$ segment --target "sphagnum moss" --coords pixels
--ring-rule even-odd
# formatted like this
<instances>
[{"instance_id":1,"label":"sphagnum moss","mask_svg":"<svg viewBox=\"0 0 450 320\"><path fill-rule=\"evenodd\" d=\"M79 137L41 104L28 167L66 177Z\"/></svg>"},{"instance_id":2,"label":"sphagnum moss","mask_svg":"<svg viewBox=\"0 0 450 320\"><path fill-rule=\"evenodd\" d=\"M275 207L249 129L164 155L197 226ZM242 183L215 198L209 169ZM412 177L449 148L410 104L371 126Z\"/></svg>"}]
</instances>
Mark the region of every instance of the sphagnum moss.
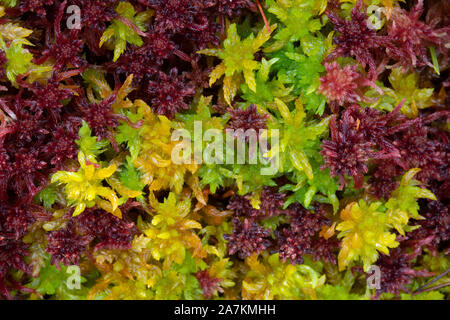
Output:
<instances>
[{"instance_id":1,"label":"sphagnum moss","mask_svg":"<svg viewBox=\"0 0 450 320\"><path fill-rule=\"evenodd\" d=\"M109 0L21 1L0 0L0 297L11 299L298 299L448 299L448 275L438 281L435 290L422 289L433 275L443 274L448 268L449 213L448 209L449 153L449 99L445 90L448 65L449 20L440 12L445 6L427 5L417 0L408 7L403 1L245 0ZM192 163L174 161L172 154L179 144L171 138L181 128L193 140L199 137L197 123L205 130L270 130L259 137L276 137L263 157L277 160L277 170L262 176L262 163ZM68 291L66 270L73 264L81 266L81 288ZM380 267L382 286L377 289L365 289L364 274L374 266ZM78 18L67 14L66 8L75 5L82 11L77 28L69 27ZM201 140L201 151L226 142ZM386 15L377 16L367 8L376 5ZM252 139L233 137L249 148Z\"/></svg>"}]
</instances>

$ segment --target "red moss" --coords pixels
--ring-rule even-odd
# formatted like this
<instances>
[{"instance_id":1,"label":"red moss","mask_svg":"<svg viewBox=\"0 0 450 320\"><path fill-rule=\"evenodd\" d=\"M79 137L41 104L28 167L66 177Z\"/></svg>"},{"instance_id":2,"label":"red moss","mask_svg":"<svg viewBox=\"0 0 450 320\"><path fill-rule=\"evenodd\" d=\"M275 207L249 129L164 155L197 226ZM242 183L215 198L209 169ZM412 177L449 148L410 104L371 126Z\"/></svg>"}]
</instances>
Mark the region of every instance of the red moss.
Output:
<instances>
[{"instance_id":1,"label":"red moss","mask_svg":"<svg viewBox=\"0 0 450 320\"><path fill-rule=\"evenodd\" d=\"M7 278L11 269L20 270L28 274L31 274L31 269L26 263L25 258L28 254L28 245L23 243L21 239L26 233L30 226L35 220L30 207L26 205L15 206L11 203L4 203L5 198L0 198L0 296L11 297L7 289Z\"/></svg>"},{"instance_id":2,"label":"red moss","mask_svg":"<svg viewBox=\"0 0 450 320\"><path fill-rule=\"evenodd\" d=\"M260 114L258 113L256 105L252 104L244 110L239 108L228 108L228 112L230 115L230 120L228 124L228 128L235 130L241 129L245 131L250 129L254 129L257 132L262 129L267 129L267 124L266 122L268 118L268 114Z\"/></svg>"},{"instance_id":3,"label":"red moss","mask_svg":"<svg viewBox=\"0 0 450 320\"><path fill-rule=\"evenodd\" d=\"M336 265L337 261L337 253L340 243L340 241L335 238L326 239L321 237L317 237L313 240L312 245L311 254L314 260L328 262Z\"/></svg>"},{"instance_id":4,"label":"red moss","mask_svg":"<svg viewBox=\"0 0 450 320\"><path fill-rule=\"evenodd\" d=\"M408 233L408 243L413 246L424 245L433 253L436 253L439 244L447 242L450 240L450 215L448 201L444 202L436 201L431 201L426 204L421 211L421 215L426 219L418 221L419 228Z\"/></svg>"},{"instance_id":5,"label":"red moss","mask_svg":"<svg viewBox=\"0 0 450 320\"><path fill-rule=\"evenodd\" d=\"M380 267L381 275L380 283L381 289L377 289L377 296L384 292L389 292L397 296L402 291L408 291L406 287L412 280L413 278L423 276L429 276L433 275L432 273L413 269L413 259L418 256L418 252L410 253L405 252L404 248L398 247L390 251L389 255L381 254L376 263L377 266Z\"/></svg>"},{"instance_id":6,"label":"red moss","mask_svg":"<svg viewBox=\"0 0 450 320\"><path fill-rule=\"evenodd\" d=\"M389 38L384 36L378 36L375 30L368 27L367 20L368 16L365 12L365 6L362 0L359 0L351 12L351 20L343 20L336 12L330 11L325 12L335 28L335 30L339 32L339 36L334 37L333 41L337 46L331 54L327 58L328 61L333 60L339 56L348 57L353 57L365 67L369 66L369 79L376 79L377 64L375 60L375 55L381 48L390 47Z\"/></svg>"},{"instance_id":7,"label":"red moss","mask_svg":"<svg viewBox=\"0 0 450 320\"><path fill-rule=\"evenodd\" d=\"M189 109L188 100L191 97L195 94L195 88L189 84L185 82L183 75L178 75L178 70L174 68L167 74L160 71L156 79L149 82L147 91L151 98L151 107L156 114L165 115L171 119L178 112Z\"/></svg>"},{"instance_id":8,"label":"red moss","mask_svg":"<svg viewBox=\"0 0 450 320\"><path fill-rule=\"evenodd\" d=\"M32 197L38 192L38 186L46 183L47 179L46 175L41 170L47 168L47 163L39 159L38 154L38 150L30 153L25 149L19 150L15 153L14 158L14 165L11 171L10 170L11 178L14 182L14 189L23 191L27 190L30 195L28 197Z\"/></svg>"},{"instance_id":9,"label":"red moss","mask_svg":"<svg viewBox=\"0 0 450 320\"><path fill-rule=\"evenodd\" d=\"M53 170L61 168L64 161L76 154L77 148L74 141L79 123L73 120L66 112L66 108L61 104L61 100L72 96L72 90L60 89L60 78L55 74L46 86L26 84L18 78L18 82L22 88L16 96L4 95L1 100L1 118L5 113L10 119L6 123L2 118L0 128L0 274L0 289L5 297L10 298L7 287L23 290L21 286L7 279L10 269L18 269L28 273L30 269L26 264L24 258L27 254L27 246L22 243L22 238L37 219L43 219L46 214L43 209L31 204L35 194L48 184L48 177Z\"/></svg>"},{"instance_id":10,"label":"red moss","mask_svg":"<svg viewBox=\"0 0 450 320\"><path fill-rule=\"evenodd\" d=\"M75 141L79 124L78 122L59 118L59 113L56 109L52 109L56 114L56 118L61 120L58 124L46 113L42 111L33 115L25 109L27 105L31 108L42 108L43 106L35 103L41 100L26 102L19 99L16 107L22 108L13 112L16 116L17 120L7 127L9 131L5 138L3 149L0 144L1 156L5 173L4 178L0 186L4 193L7 188L14 190L15 196L29 198L34 196L38 188L46 183L49 170L56 168L60 168L65 160L69 158L73 158L77 152ZM58 101L55 101L53 105L57 105ZM49 106L51 109L51 103L49 99Z\"/></svg>"},{"instance_id":11,"label":"red moss","mask_svg":"<svg viewBox=\"0 0 450 320\"><path fill-rule=\"evenodd\" d=\"M55 123L60 121L60 113L63 106L62 101L72 98L75 93L73 90L65 88L61 88L61 81L63 76L58 76L58 72L54 72L51 78L46 85L42 85L36 82L31 85L23 81L19 76L18 81L22 88L27 88L32 94L30 97L23 101L23 104L28 107L30 111L44 117L49 115Z\"/></svg>"},{"instance_id":12,"label":"red moss","mask_svg":"<svg viewBox=\"0 0 450 320\"><path fill-rule=\"evenodd\" d=\"M426 15L426 21L428 25L433 26L450 26L450 3L445 0L437 0L430 3Z\"/></svg>"},{"instance_id":13,"label":"red moss","mask_svg":"<svg viewBox=\"0 0 450 320\"><path fill-rule=\"evenodd\" d=\"M315 259L325 258L329 262L335 263L336 259L333 251L337 248L337 242L334 240L327 240L318 237L318 233L323 225L329 225L329 220L324 216L324 212L317 208L316 212L312 213L305 209L300 204L293 204L288 209L288 213L291 219L289 228L284 228L277 233L277 244L280 257L284 262L288 260L293 264L299 264L303 263L303 256L306 254L312 254Z\"/></svg>"},{"instance_id":14,"label":"red moss","mask_svg":"<svg viewBox=\"0 0 450 320\"><path fill-rule=\"evenodd\" d=\"M368 172L367 162L376 156L374 149L376 143L372 141L368 141L364 139L364 133L359 128L358 121L347 112L344 112L342 120L338 122L334 116L331 121L330 126L332 141L324 140L322 144L322 149L321 153L324 159L324 164L321 169L329 167L331 177L339 176L340 185L342 190L345 184L345 176L353 176L355 188L358 189L362 187L364 174Z\"/></svg>"},{"instance_id":15,"label":"red moss","mask_svg":"<svg viewBox=\"0 0 450 320\"><path fill-rule=\"evenodd\" d=\"M378 144L378 148L386 154L391 153L393 157L398 157L399 154L392 142L394 134L402 132L411 125L408 121L408 118L400 113L401 103L395 109L388 113L384 113L373 108L367 108L363 109L357 108L352 108L351 111L360 121L360 127L364 135L365 139L374 141Z\"/></svg>"},{"instance_id":16,"label":"red moss","mask_svg":"<svg viewBox=\"0 0 450 320\"><path fill-rule=\"evenodd\" d=\"M193 44L194 52L204 48L209 44L213 44L218 45L218 39L216 35L217 27L211 18L210 20L206 10L210 5L208 1L194 0L139 0L139 2L155 10L154 27L156 32L168 34L177 38L181 38L179 44L187 49L186 43Z\"/></svg>"},{"instance_id":17,"label":"red moss","mask_svg":"<svg viewBox=\"0 0 450 320\"><path fill-rule=\"evenodd\" d=\"M48 242L47 246L46 251L51 254L51 263L57 265L60 263L67 265L79 264L81 254L86 251L89 240L85 237L83 237L77 233L73 222L69 220L66 227L50 233L48 237Z\"/></svg>"},{"instance_id":18,"label":"red moss","mask_svg":"<svg viewBox=\"0 0 450 320\"><path fill-rule=\"evenodd\" d=\"M9 241L0 241L0 288L2 287L6 289L5 282L8 276L9 271L12 269L20 270L26 273L31 273L30 267L25 263L25 258L28 254L28 245L24 244L21 240L11 240ZM10 296L7 290L0 290L0 293L6 296Z\"/></svg>"},{"instance_id":19,"label":"red moss","mask_svg":"<svg viewBox=\"0 0 450 320\"><path fill-rule=\"evenodd\" d=\"M78 129L79 125L72 122L68 122L68 123L61 125L56 126L55 130L51 132L52 137L49 143L43 147L43 155L48 163L49 163L53 166L58 170L62 169L65 160L75 158L78 152L78 148L75 142L78 138Z\"/></svg>"},{"instance_id":20,"label":"red moss","mask_svg":"<svg viewBox=\"0 0 450 320\"><path fill-rule=\"evenodd\" d=\"M262 191L261 196L260 211L264 213L263 216L268 217L278 215L285 211L282 210L284 204L285 198L285 194L279 193L277 187L269 187L265 186Z\"/></svg>"},{"instance_id":21,"label":"red moss","mask_svg":"<svg viewBox=\"0 0 450 320\"><path fill-rule=\"evenodd\" d=\"M93 132L93 136L94 135L100 138L99 139L108 137L112 136L111 135L108 129L117 127L118 122L112 111L112 105L116 99L115 95L111 95L110 97L104 100L99 103L89 103L84 99L80 99L79 103L80 107L83 113L83 118L89 125Z\"/></svg>"},{"instance_id":22,"label":"red moss","mask_svg":"<svg viewBox=\"0 0 450 320\"><path fill-rule=\"evenodd\" d=\"M232 197L227 207L228 210L234 211L236 216L248 218L249 220L262 219L278 215L284 212L283 207L285 198L285 194L278 193L277 188L273 187L269 187L265 186L262 191L260 198L261 200L260 205L260 209L253 208L248 197L249 196L240 196L236 195Z\"/></svg>"},{"instance_id":23,"label":"red moss","mask_svg":"<svg viewBox=\"0 0 450 320\"><path fill-rule=\"evenodd\" d=\"M79 30L75 29L71 30L61 31L61 24L67 0L60 5L54 25L54 43L47 43L48 48L43 51L41 57L35 61L37 65L44 63L47 59L51 58L55 59L54 70L62 70L70 65L74 66L76 68L81 69L85 68L87 64L85 60L81 58L80 53L82 52L84 44L83 40L79 39Z\"/></svg>"},{"instance_id":24,"label":"red moss","mask_svg":"<svg viewBox=\"0 0 450 320\"><path fill-rule=\"evenodd\" d=\"M76 123L60 118L58 109L51 109L52 112L44 112L44 107L52 108L51 100L42 99L34 100L26 100L19 97L9 104L9 110L16 119L5 127L3 141L0 145L0 151L2 166L0 174L0 194L4 194L6 200L10 195L27 201L31 199L41 186L46 184L48 174L51 169L60 167L67 157L72 157L76 152L74 140L76 136L74 132L67 131L61 132L61 128L66 127L76 131ZM51 114L55 114L55 118L61 119L57 125ZM40 112L33 112L29 109L40 109ZM57 105L59 101L54 101L53 105ZM46 107L42 102L49 103Z\"/></svg>"},{"instance_id":25,"label":"red moss","mask_svg":"<svg viewBox=\"0 0 450 320\"><path fill-rule=\"evenodd\" d=\"M400 8L395 8L392 13L388 26L388 34L394 45L386 50L389 57L397 61L397 64L405 68L428 66L433 67L427 56L428 47L433 46L440 48L443 54L449 50L444 47L450 38L450 28L444 28L440 30L434 30L433 27L419 20L423 12L423 0L418 0L417 3L410 12Z\"/></svg>"},{"instance_id":26,"label":"red moss","mask_svg":"<svg viewBox=\"0 0 450 320\"><path fill-rule=\"evenodd\" d=\"M339 11L341 7L342 2L339 0L328 0L327 2L327 6L326 10L329 11Z\"/></svg>"},{"instance_id":27,"label":"red moss","mask_svg":"<svg viewBox=\"0 0 450 320\"><path fill-rule=\"evenodd\" d=\"M9 125L8 126L10 130L10 135L7 136L6 141L7 143L11 142L16 139L18 148L28 145L32 140L39 140L49 133L48 129L46 129L43 125L46 121L42 118L42 114L37 114L30 111L23 107L29 103L19 98L13 102L14 103L11 109L14 113L16 120Z\"/></svg>"},{"instance_id":28,"label":"red moss","mask_svg":"<svg viewBox=\"0 0 450 320\"><path fill-rule=\"evenodd\" d=\"M382 91L371 81L363 77L363 75L357 71L357 65L348 65L341 69L336 61L330 64L325 62L326 75L321 78L321 84L318 89L318 91L326 96L332 110L336 112L339 106L342 106L348 103L350 104L370 100L366 97L364 97L363 88L369 86L373 87L382 93Z\"/></svg>"},{"instance_id":29,"label":"red moss","mask_svg":"<svg viewBox=\"0 0 450 320\"><path fill-rule=\"evenodd\" d=\"M122 220L100 209L88 209L75 219L76 226L78 232L96 243L94 249L95 250L104 248L113 249L127 249L131 248L131 243L133 238L138 232L138 231L134 223L125 216Z\"/></svg>"},{"instance_id":30,"label":"red moss","mask_svg":"<svg viewBox=\"0 0 450 320\"><path fill-rule=\"evenodd\" d=\"M103 48L99 48L100 39L105 29L107 23L117 16L117 12L114 10L117 0L69 0L69 5L74 4L80 7L81 11L81 29L82 37L91 52L98 56L105 55L107 50Z\"/></svg>"},{"instance_id":31,"label":"red moss","mask_svg":"<svg viewBox=\"0 0 450 320\"><path fill-rule=\"evenodd\" d=\"M209 22L207 18L202 11L203 8L202 1L194 0L139 0L138 2L146 5L155 10L155 15L154 22L156 26L156 30L160 32L176 33L180 33L188 31L203 31L207 29Z\"/></svg>"},{"instance_id":32,"label":"red moss","mask_svg":"<svg viewBox=\"0 0 450 320\"><path fill-rule=\"evenodd\" d=\"M227 204L227 209L230 210L234 211L235 215L241 217L246 217L252 219L258 216L259 216L259 210L253 208L248 197L236 195L234 195L230 200L228 206Z\"/></svg>"},{"instance_id":33,"label":"red moss","mask_svg":"<svg viewBox=\"0 0 450 320\"><path fill-rule=\"evenodd\" d=\"M157 73L160 67L160 65L155 61L154 56L147 54L147 51L138 49L132 47L124 53L115 63L108 64L108 69L118 75L123 74L126 76L133 75L133 84L139 85L142 81L148 75L153 75Z\"/></svg>"},{"instance_id":34,"label":"red moss","mask_svg":"<svg viewBox=\"0 0 450 320\"><path fill-rule=\"evenodd\" d=\"M410 124L405 117L399 114L400 105L390 113L384 114L377 110L370 108L362 109L357 105L353 105L344 111L340 120L336 120L336 115L331 121L330 127L332 140L324 140L322 144L322 149L321 153L325 162L321 169L329 167L331 176L339 176L341 188L345 185L345 176L352 176L354 180L354 184L357 189L362 188L364 175L368 172L368 162L372 159L376 160L391 159L395 161L399 161L400 153L395 144L393 135L399 132L403 132Z\"/></svg>"},{"instance_id":35,"label":"red moss","mask_svg":"<svg viewBox=\"0 0 450 320\"><path fill-rule=\"evenodd\" d=\"M46 16L46 7L49 6L53 5L55 1L53 0L21 0L18 7L22 13L29 12L33 12L41 16Z\"/></svg>"},{"instance_id":36,"label":"red moss","mask_svg":"<svg viewBox=\"0 0 450 320\"><path fill-rule=\"evenodd\" d=\"M277 243L279 247L279 256L285 263L288 259L292 264L302 264L304 260L303 261L303 256L309 252L311 252L311 242L308 236L304 236L300 233L295 232L293 229L286 228L282 229L277 238Z\"/></svg>"},{"instance_id":37,"label":"red moss","mask_svg":"<svg viewBox=\"0 0 450 320\"><path fill-rule=\"evenodd\" d=\"M271 246L272 242L271 241L270 232L257 224L246 219L242 222L237 218L233 218L233 224L234 226L233 233L224 235L224 239L228 242L228 250L230 255L237 254L240 259L244 259L252 254L261 252Z\"/></svg>"},{"instance_id":38,"label":"red moss","mask_svg":"<svg viewBox=\"0 0 450 320\"><path fill-rule=\"evenodd\" d=\"M167 34L152 30L147 33L143 46L139 47L131 46L115 63L109 64L108 69L109 69L118 74L123 74L126 76L133 75L133 81L136 85L140 83L149 76L157 75L165 60L173 56L174 53L177 49L177 47Z\"/></svg>"},{"instance_id":39,"label":"red moss","mask_svg":"<svg viewBox=\"0 0 450 320\"><path fill-rule=\"evenodd\" d=\"M6 191L7 189L7 183L9 178L8 176L9 174L8 165L10 161L10 158L6 150L0 146L0 198L2 199L6 199L7 197Z\"/></svg>"},{"instance_id":40,"label":"red moss","mask_svg":"<svg viewBox=\"0 0 450 320\"><path fill-rule=\"evenodd\" d=\"M2 50L0 50L0 79L6 79L6 72L3 66L7 61L6 54L6 52Z\"/></svg>"},{"instance_id":41,"label":"red moss","mask_svg":"<svg viewBox=\"0 0 450 320\"><path fill-rule=\"evenodd\" d=\"M195 86L197 88L205 88L203 89L209 88L209 76L211 72L213 69L213 67L202 68L199 64L199 60L201 59L201 56L197 55L195 55L191 57L191 61L190 61L192 68L193 69L189 72L185 72L186 79L190 80Z\"/></svg>"},{"instance_id":42,"label":"red moss","mask_svg":"<svg viewBox=\"0 0 450 320\"><path fill-rule=\"evenodd\" d=\"M120 219L100 209L94 208L86 209L83 214L69 220L66 227L49 233L48 240L48 245L46 251L52 254L52 264L61 262L65 264L78 264L82 255L87 250L92 247L94 251L105 248L110 249L129 249L133 238L138 232L136 226L125 215L124 219Z\"/></svg>"},{"instance_id":43,"label":"red moss","mask_svg":"<svg viewBox=\"0 0 450 320\"><path fill-rule=\"evenodd\" d=\"M195 276L199 282L203 292L203 296L207 299L208 299L212 298L215 293L219 292L223 292L223 290L220 286L221 279L216 278L210 276L208 270L201 270L203 271L198 271L195 275Z\"/></svg>"},{"instance_id":44,"label":"red moss","mask_svg":"<svg viewBox=\"0 0 450 320\"><path fill-rule=\"evenodd\" d=\"M81 18L81 23L83 27L88 28L94 28L104 24L104 23L110 21L118 15L114 9L115 5L119 0L71 0L70 3L77 4L80 8L82 13Z\"/></svg>"},{"instance_id":45,"label":"red moss","mask_svg":"<svg viewBox=\"0 0 450 320\"><path fill-rule=\"evenodd\" d=\"M372 194L379 198L383 198L386 200L390 198L391 194L398 186L400 182L396 178L402 175L404 171L399 166L393 165L391 160L379 160L374 162L377 169L373 172L372 176L369 180L370 187L368 191Z\"/></svg>"},{"instance_id":46,"label":"red moss","mask_svg":"<svg viewBox=\"0 0 450 320\"><path fill-rule=\"evenodd\" d=\"M15 205L12 201L8 203L2 201L0 204L0 243L3 243L3 241L20 240L26 233L28 229L36 219L32 212L33 210L32 206L19 204Z\"/></svg>"},{"instance_id":47,"label":"red moss","mask_svg":"<svg viewBox=\"0 0 450 320\"><path fill-rule=\"evenodd\" d=\"M420 117L410 123L406 131L398 134L395 141L393 141L393 145L399 150L401 157L395 159L395 163L406 170L412 168L421 168L422 170L417 177L420 181L426 183L433 179L440 181L444 181L449 177L448 166L450 158L449 141L449 134L432 128L425 125L424 119Z\"/></svg>"},{"instance_id":48,"label":"red moss","mask_svg":"<svg viewBox=\"0 0 450 320\"><path fill-rule=\"evenodd\" d=\"M219 14L223 15L227 15L231 17L240 15L244 12L243 11L247 9L252 11L256 11L256 7L255 3L251 0L215 0L215 5L214 9L218 11Z\"/></svg>"},{"instance_id":49,"label":"red moss","mask_svg":"<svg viewBox=\"0 0 450 320\"><path fill-rule=\"evenodd\" d=\"M175 52L176 46L174 42L170 40L167 34L155 31L150 32L145 40L145 44L139 50L138 48L137 52L147 53L146 54L154 59L157 65L161 65L164 59L169 58Z\"/></svg>"}]
</instances>

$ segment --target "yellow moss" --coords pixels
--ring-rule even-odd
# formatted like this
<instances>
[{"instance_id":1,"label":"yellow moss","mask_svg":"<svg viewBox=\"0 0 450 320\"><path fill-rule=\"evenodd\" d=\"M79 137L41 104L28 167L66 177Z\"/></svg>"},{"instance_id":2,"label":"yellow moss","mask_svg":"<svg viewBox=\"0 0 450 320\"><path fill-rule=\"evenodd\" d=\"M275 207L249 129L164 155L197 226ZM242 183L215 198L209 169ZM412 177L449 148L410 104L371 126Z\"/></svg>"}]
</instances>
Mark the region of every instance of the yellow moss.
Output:
<instances>
[{"instance_id":1,"label":"yellow moss","mask_svg":"<svg viewBox=\"0 0 450 320\"><path fill-rule=\"evenodd\" d=\"M417 203L417 199L422 198L426 198L432 200L436 200L435 195L429 190L418 187L420 182L412 178L422 169L414 168L404 174L401 180L399 187L393 191L391 197L386 204L388 220L401 235L406 234L404 229L408 223L410 218L419 219L423 218L418 214L419 208L419 204Z\"/></svg>"},{"instance_id":2,"label":"yellow moss","mask_svg":"<svg viewBox=\"0 0 450 320\"><path fill-rule=\"evenodd\" d=\"M242 284L242 299L260 299L269 300L276 299L317 299L316 290L324 285L326 279L325 275L321 275L311 267L307 265L294 265L287 263L283 263L279 258L278 254L268 255L264 253L261 257L263 261L258 261L258 255L252 255L246 259L246 263L250 269L247 273Z\"/></svg>"},{"instance_id":3,"label":"yellow moss","mask_svg":"<svg viewBox=\"0 0 450 320\"><path fill-rule=\"evenodd\" d=\"M146 238L146 247L149 248L154 259L158 261L164 258L164 269L168 269L173 262L182 265L186 254L186 250L191 250L193 257L198 258L206 257L206 253L202 246L201 240L194 230L203 228L200 223L190 218L191 208L191 202L189 198L179 201L174 193L170 193L163 203L156 202L156 199L151 199L150 204L155 208L156 212L150 224L142 223L141 227Z\"/></svg>"},{"instance_id":4,"label":"yellow moss","mask_svg":"<svg viewBox=\"0 0 450 320\"><path fill-rule=\"evenodd\" d=\"M119 208L119 200L114 190L108 187L104 187L102 183L105 179L111 177L117 168L115 164L102 168L99 164L86 161L84 153L81 150L78 154L78 159L80 166L78 172L59 171L52 176L51 181L53 183L65 184L64 190L66 197L69 202L69 206L76 206L73 216L81 214L85 209L98 205L109 212L121 218L121 213Z\"/></svg>"},{"instance_id":5,"label":"yellow moss","mask_svg":"<svg viewBox=\"0 0 450 320\"><path fill-rule=\"evenodd\" d=\"M367 271L373 263L377 260L379 251L385 254L389 254L389 248L393 248L397 247L399 243L395 241L396 235L389 232L388 216L385 213L378 210L382 204L381 202L374 202L368 205L364 200L360 200L358 203L354 202L350 203L341 213L341 217L344 221L337 225L336 230L340 231L337 238L342 238L341 247L338 257L339 269L341 271L345 269L352 261L362 260L364 266L364 270Z\"/></svg>"},{"instance_id":6,"label":"yellow moss","mask_svg":"<svg viewBox=\"0 0 450 320\"><path fill-rule=\"evenodd\" d=\"M244 40L241 39L237 32L236 24L231 24L227 31L227 39L224 41L222 49L205 49L198 52L207 55L216 56L223 60L210 74L210 85L212 85L224 75L223 85L223 89L225 101L230 105L238 90L241 84L245 82L252 91L256 92L256 83L254 71L260 67L260 63L254 60L254 54L260 50L261 46L269 40L272 32L277 26L272 24L269 32L266 27L262 28L256 37L252 34Z\"/></svg>"},{"instance_id":7,"label":"yellow moss","mask_svg":"<svg viewBox=\"0 0 450 320\"><path fill-rule=\"evenodd\" d=\"M142 128L142 139L143 139L141 151L134 164L143 174L142 181L148 185L151 192L163 189L169 189L178 194L181 193L186 173L193 173L197 171L199 165L193 164L175 164L172 160L172 149L180 142L176 141L170 141L174 127L172 123L167 117L155 115L149 106L143 101L139 100L134 103L139 108L138 112L142 114L144 118L144 124Z\"/></svg>"},{"instance_id":8,"label":"yellow moss","mask_svg":"<svg viewBox=\"0 0 450 320\"><path fill-rule=\"evenodd\" d=\"M149 250L145 248L145 243L141 242L142 237L136 237L133 241L132 249L126 251L116 250L99 250L94 253L95 262L102 275L91 289L88 296L89 299L103 298L108 300L127 299L154 299L153 293L150 289L157 283L162 276L162 272L160 268L152 258Z\"/></svg>"},{"instance_id":9,"label":"yellow moss","mask_svg":"<svg viewBox=\"0 0 450 320\"><path fill-rule=\"evenodd\" d=\"M401 108L401 112L410 118L414 118L418 116L419 110L433 106L432 98L434 89L432 88L419 88L419 73L409 73L405 72L400 68L394 68L389 76L389 81L391 84L393 89L387 89L386 94L395 98L396 105L404 101L403 105Z\"/></svg>"}]
</instances>

